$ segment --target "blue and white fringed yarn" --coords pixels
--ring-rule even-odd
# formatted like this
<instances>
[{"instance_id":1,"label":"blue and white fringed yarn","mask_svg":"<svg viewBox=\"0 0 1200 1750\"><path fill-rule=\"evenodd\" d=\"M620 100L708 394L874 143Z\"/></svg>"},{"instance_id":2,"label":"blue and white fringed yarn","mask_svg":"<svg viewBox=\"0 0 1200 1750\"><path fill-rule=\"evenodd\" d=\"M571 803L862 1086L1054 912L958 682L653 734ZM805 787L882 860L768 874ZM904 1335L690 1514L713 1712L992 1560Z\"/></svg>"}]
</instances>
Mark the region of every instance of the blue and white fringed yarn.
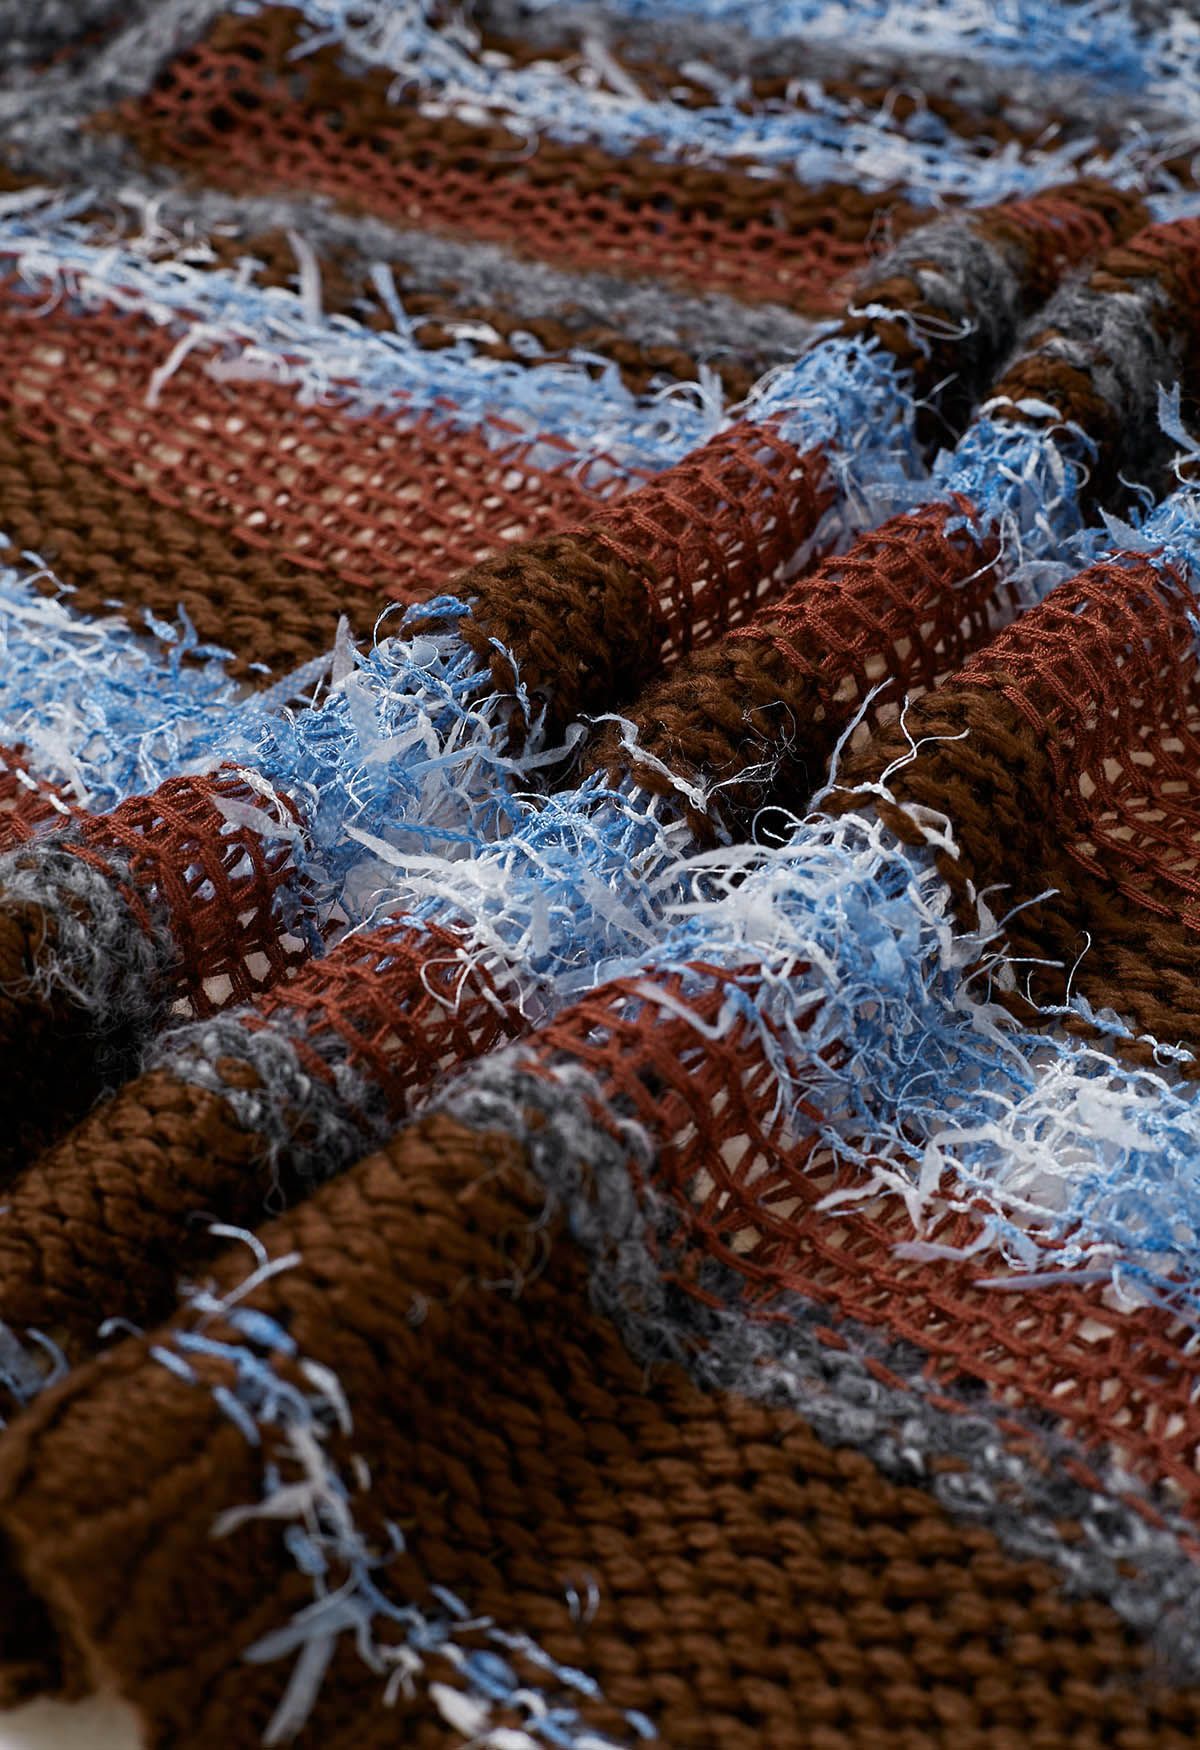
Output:
<instances>
[{"instance_id":1,"label":"blue and white fringed yarn","mask_svg":"<svg viewBox=\"0 0 1200 1750\"><path fill-rule=\"evenodd\" d=\"M169 776L210 770L227 757L252 758L261 726L287 704L303 702L329 675L332 657L319 658L266 689L249 694L227 672L228 652L201 645L184 613L176 627L147 614L140 634L122 617L96 618L71 611L70 595L32 555L20 555L25 564L0 567L0 742L23 749L23 764L33 774L56 785L76 805L102 813L128 797L153 790ZM11 546L0 537L0 551L16 559ZM43 594L40 584L57 585L58 594Z\"/></svg>"},{"instance_id":2,"label":"blue and white fringed yarn","mask_svg":"<svg viewBox=\"0 0 1200 1750\"><path fill-rule=\"evenodd\" d=\"M377 842L370 847L389 865L410 917L451 929L462 939L465 964L474 961L532 1026L586 990L630 971L652 945L690 876L695 840L684 814L688 808L720 818L720 790L671 772L639 745L636 722L616 717L631 771L616 784L597 774L575 789L543 797L515 795L507 805L509 831L475 840L469 856L446 857ZM995 537L1001 550L990 564L997 600L995 622L1001 622L1005 594L1020 607L1030 606L1111 538L1105 528L1086 529L1079 495L1094 447L1080 429L1048 421L1018 425L985 411L953 451L941 455L924 502L968 494L977 512L964 520L980 548ZM638 763L653 765L671 787L666 795L647 790L636 776ZM754 769L766 794L784 750L781 745Z\"/></svg>"},{"instance_id":3,"label":"blue and white fringed yarn","mask_svg":"<svg viewBox=\"0 0 1200 1750\"><path fill-rule=\"evenodd\" d=\"M533 441L527 464L561 469L565 442L574 468L594 487L612 477L665 470L740 417L771 421L798 450L827 449L838 494L852 504L877 486L922 477L925 468L912 430L916 411L907 373L879 344L820 338L800 359L765 376L742 406L724 409L715 372L637 399L623 386L614 363L591 355L573 363L547 363L534 372L490 357L466 339L433 353L417 345L386 265L376 272L396 329L378 333L341 314L325 316L313 300L279 287L259 288L231 270L192 268L184 259L148 260L130 243L109 245L74 218L84 204L80 197L0 217L0 257L48 310L61 297L80 307L136 312L175 338L161 365L145 386L150 402L161 396L184 358L198 351L216 381L287 383L303 405L333 404L353 414L386 413L409 419L428 416L463 430L480 430L506 449L520 432ZM860 505L859 515L879 514L879 498ZM554 438L542 454L537 439Z\"/></svg>"},{"instance_id":4,"label":"blue and white fringed yarn","mask_svg":"<svg viewBox=\"0 0 1200 1750\"><path fill-rule=\"evenodd\" d=\"M568 751L545 747L542 716L519 683L503 696L454 630L466 607L453 597L424 604L418 612L441 625L411 637L380 622L372 649L359 653L343 627L336 650L264 691L248 693L225 673L226 652L200 647L185 619L180 631L151 619L141 638L122 619L95 620L69 612L69 597L42 596L36 585L48 573L0 570L0 741L22 746L25 769L59 787L73 802L99 814L173 776L236 766L265 798L286 799L299 814L299 823L278 805L271 810L276 828L256 809L245 808L249 824L292 837L297 881L314 897L319 917L361 918L376 902L372 877L382 866L369 846L435 846L442 855L462 854L509 827L512 787ZM504 749L518 727L523 751L512 757ZM290 702L323 690L323 696L301 706Z\"/></svg>"},{"instance_id":5,"label":"blue and white fringed yarn","mask_svg":"<svg viewBox=\"0 0 1200 1750\"><path fill-rule=\"evenodd\" d=\"M692 895L668 909L668 933L644 964L635 989L648 1010L687 1018L690 997L709 987L702 965L729 972L716 1038L737 1022L752 1032L779 1088L773 1127L785 1152L815 1139L834 1161L859 1168L856 1184L839 1198L857 1203L883 1193L902 1198L914 1222L913 1256L961 1256L920 1239L923 1223L968 1210L980 1223L973 1252L1004 1262L994 1286L1017 1290L1063 1278L1108 1286L1120 1307L1150 1303L1167 1308L1200 1342L1200 1089L1176 1073L1192 1053L1150 1040L1159 1068L1138 1068L1066 1031L1021 1027L989 993L1014 988L1020 971L1002 953L1003 921L978 894L979 928L961 930L933 854L957 855L947 819L916 819L926 849L914 852L871 815L866 793L861 814L806 817L782 848L748 847L699 855L685 865ZM1200 500L1180 493L1144 526L1147 549L1158 555L1169 528L1180 535L1164 564L1195 552ZM1127 1024L1070 996L1066 967L1063 1014L1086 1021L1117 1043L1134 1041ZM887 774L875 789L888 799Z\"/></svg>"},{"instance_id":6,"label":"blue and white fringed yarn","mask_svg":"<svg viewBox=\"0 0 1200 1750\"><path fill-rule=\"evenodd\" d=\"M1127 91L1176 105L1183 115L1195 115L1200 26L1180 8L1167 9L1163 24L1143 24L1131 0L1090 0L1081 6L1068 0L832 0L626 0L614 0L609 10L629 20L692 20L715 24L767 41L794 36L815 44L841 46L860 39L871 52L908 56L918 40L924 55L955 57L1001 68L1034 70L1042 77L1075 76L1114 97ZM530 11L547 11L556 0L524 0Z\"/></svg>"},{"instance_id":7,"label":"blue and white fringed yarn","mask_svg":"<svg viewBox=\"0 0 1200 1750\"><path fill-rule=\"evenodd\" d=\"M303 0L300 9L311 33L297 46L296 58L336 42L365 63L394 72L393 98L417 103L427 115L497 115L523 135L575 143L593 143L616 155L647 147L659 157L689 163L726 163L784 170L810 185L845 179L867 190L902 189L911 200L936 208L949 199L981 204L1046 188L1080 174L1102 174L1114 181L1140 179L1145 148L1140 141L1114 153L1098 150L1090 139L1023 150L1016 141L1000 149L961 137L928 108L918 108L907 122L884 105L869 114L813 87L810 106L749 107L744 89L713 71L714 101L699 108L649 98L597 37L590 38L574 71L548 59L517 68L498 55L479 57L468 27L455 34L436 27L429 2L397 8L387 0ZM990 39L983 32L976 48L1039 57L1020 32L1040 9L1022 6L1020 17L998 19ZM1091 68L1105 84L1136 78L1142 68L1125 39L1110 67L1092 50ZM1066 34L1037 31L1038 43L1052 44L1054 71L1079 71L1070 64L1073 31ZM908 29L922 28L917 7L902 9L916 14ZM879 20L867 13L873 41ZM1119 33L1115 19L1109 30L1115 45Z\"/></svg>"},{"instance_id":8,"label":"blue and white fringed yarn","mask_svg":"<svg viewBox=\"0 0 1200 1750\"><path fill-rule=\"evenodd\" d=\"M114 243L78 220L93 204L93 196L48 196L33 207L25 197L0 201L0 260L48 310L62 297L84 310L108 307L140 315L173 337L161 363L144 388L153 405L185 358L199 351L217 381L287 383L304 405L335 404L353 415L390 414L408 419L431 418L451 430L479 432L498 449L508 449L522 433L533 442L527 464L560 470L566 461L591 483L622 482L669 466L713 434L723 417L721 386L715 372L640 397L627 390L613 361L584 352L537 368L489 357L481 345L461 335L441 351L418 345L386 263L375 268L376 288L395 326L379 333L342 314L321 313L318 275L300 293L257 285L232 269L200 268L187 261L185 247L176 258L156 259L130 244Z\"/></svg>"},{"instance_id":9,"label":"blue and white fringed yarn","mask_svg":"<svg viewBox=\"0 0 1200 1750\"><path fill-rule=\"evenodd\" d=\"M334 653L330 690L321 705L299 712L285 711L265 724L242 769L247 780L268 801L284 797L299 814L299 824L290 824L283 806L272 807L280 831L292 838L296 881L326 928L332 920L359 921L398 896L387 867L391 857L430 846L454 860L512 829L517 793L540 767L560 764L578 736L570 730L565 744L546 747L544 712L520 684L520 664L508 657L517 680L512 692L497 692L489 671L461 639L456 624L471 609L459 599L437 598L408 613L434 625L414 634L381 637L362 655L345 635ZM270 834L260 808L247 809L245 824ZM508 752L514 733L519 733L520 754Z\"/></svg>"}]
</instances>

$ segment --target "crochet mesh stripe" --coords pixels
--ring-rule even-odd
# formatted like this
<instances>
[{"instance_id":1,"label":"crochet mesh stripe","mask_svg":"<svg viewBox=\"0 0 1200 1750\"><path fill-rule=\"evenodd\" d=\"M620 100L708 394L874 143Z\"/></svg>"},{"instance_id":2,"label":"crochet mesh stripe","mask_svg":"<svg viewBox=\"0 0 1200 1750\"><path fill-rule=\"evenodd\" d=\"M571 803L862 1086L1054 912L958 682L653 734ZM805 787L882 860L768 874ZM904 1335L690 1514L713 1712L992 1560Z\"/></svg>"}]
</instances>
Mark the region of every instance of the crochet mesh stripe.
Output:
<instances>
[{"instance_id":1,"label":"crochet mesh stripe","mask_svg":"<svg viewBox=\"0 0 1200 1750\"><path fill-rule=\"evenodd\" d=\"M1178 0L1026 0L1011 10L921 0L361 0L0 0L0 1706L111 1690L160 1749L456 1750L1186 1750L1200 1741L1200 497L1200 218L1189 146L1200 114L1200 37Z\"/></svg>"},{"instance_id":2,"label":"crochet mesh stripe","mask_svg":"<svg viewBox=\"0 0 1200 1750\"><path fill-rule=\"evenodd\" d=\"M883 218L901 227L915 215L893 193L874 200L849 187L806 189L788 181L698 169L681 173L639 156L618 159L598 150L542 143L532 157L520 136L499 126L444 125L387 100L387 75L351 80L341 73L335 51L318 51L288 62L296 42L293 16L281 8L252 21L221 21L210 39L173 61L146 95L111 118L145 153L234 188L303 187L380 216L525 248L544 260L631 273L663 274L687 284L794 303L821 315L837 312Z\"/></svg>"}]
</instances>

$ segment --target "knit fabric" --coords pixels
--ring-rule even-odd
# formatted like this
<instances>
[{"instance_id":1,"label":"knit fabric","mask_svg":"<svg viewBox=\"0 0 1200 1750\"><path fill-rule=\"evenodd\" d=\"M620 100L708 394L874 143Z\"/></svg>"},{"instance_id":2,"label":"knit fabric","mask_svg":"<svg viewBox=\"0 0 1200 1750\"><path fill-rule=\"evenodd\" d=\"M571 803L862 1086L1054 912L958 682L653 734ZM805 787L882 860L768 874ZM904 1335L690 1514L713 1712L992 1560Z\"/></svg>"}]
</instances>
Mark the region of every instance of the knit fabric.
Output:
<instances>
[{"instance_id":1,"label":"knit fabric","mask_svg":"<svg viewBox=\"0 0 1200 1750\"><path fill-rule=\"evenodd\" d=\"M0 1698L115 1692L155 1750L416 1746L429 1750L1186 1750L1200 1730L1200 24L1167 0L52 0L0 0Z\"/></svg>"}]
</instances>

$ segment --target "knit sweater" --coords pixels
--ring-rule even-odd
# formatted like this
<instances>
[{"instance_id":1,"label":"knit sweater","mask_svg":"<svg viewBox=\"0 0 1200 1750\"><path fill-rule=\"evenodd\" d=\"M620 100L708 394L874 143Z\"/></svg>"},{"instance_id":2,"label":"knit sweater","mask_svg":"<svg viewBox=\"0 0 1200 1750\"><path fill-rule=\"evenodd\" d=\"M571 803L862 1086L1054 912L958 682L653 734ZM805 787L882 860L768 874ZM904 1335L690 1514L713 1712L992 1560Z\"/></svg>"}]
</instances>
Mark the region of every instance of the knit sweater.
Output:
<instances>
[{"instance_id":1,"label":"knit sweater","mask_svg":"<svg viewBox=\"0 0 1200 1750\"><path fill-rule=\"evenodd\" d=\"M154 1750L249 1750L258 1744L500 1750L1184 1750L1200 1737L1200 211L1200 24L1168 0L297 0L0 0L0 1708L34 1695L120 1695Z\"/></svg>"}]
</instances>

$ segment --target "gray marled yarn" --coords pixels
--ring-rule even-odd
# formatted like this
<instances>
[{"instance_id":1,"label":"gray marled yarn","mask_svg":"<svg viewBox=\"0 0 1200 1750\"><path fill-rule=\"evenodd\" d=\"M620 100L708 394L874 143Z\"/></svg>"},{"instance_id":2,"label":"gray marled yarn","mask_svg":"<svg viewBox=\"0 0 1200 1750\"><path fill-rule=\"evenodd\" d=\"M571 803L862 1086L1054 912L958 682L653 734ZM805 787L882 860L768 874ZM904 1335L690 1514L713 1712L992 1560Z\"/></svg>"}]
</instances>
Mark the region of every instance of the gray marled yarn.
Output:
<instances>
[{"instance_id":1,"label":"gray marled yarn","mask_svg":"<svg viewBox=\"0 0 1200 1750\"><path fill-rule=\"evenodd\" d=\"M1052 1561L1076 1593L1103 1597L1189 1681L1200 1675L1200 1571L1184 1551L1168 1506L1157 1502L1168 1528L1155 1529L1123 1499L1131 1485L1115 1472L1111 1492L1095 1493L1074 1480L1074 1443L1045 1425L1028 1423L1029 1443L1050 1461L1036 1465L1015 1451L987 1413L943 1410L931 1403L919 1350L887 1340L794 1295L775 1304L788 1318L757 1323L741 1307L741 1279L715 1261L706 1266L701 1286L722 1305L708 1306L668 1282L662 1264L675 1248L677 1219L670 1208L634 1186L629 1168L636 1160L645 1183L652 1182L653 1154L644 1132L630 1121L618 1141L610 1127L622 1127L592 1076L576 1065L556 1066L552 1079L522 1069L520 1044L468 1069L434 1102L436 1109L479 1131L494 1129L520 1139L533 1170L592 1260L591 1293L598 1310L615 1321L632 1351L647 1363L678 1362L703 1386L795 1409L829 1444L855 1446L896 1481L926 1487L950 1512L987 1527L1014 1556ZM818 1334L833 1325L847 1347L834 1350ZM1064 1521L1081 1526L1083 1538L1068 1542L1059 1528ZM903 1386L882 1383L871 1364L906 1382ZM962 1467L948 1473L937 1461L950 1457ZM593 1114L606 1109L604 1125Z\"/></svg>"},{"instance_id":2,"label":"gray marled yarn","mask_svg":"<svg viewBox=\"0 0 1200 1750\"><path fill-rule=\"evenodd\" d=\"M0 904L28 904L41 909L54 924L54 951L40 962L29 984L37 991L64 994L76 1008L86 1013L95 1032L146 1033L162 1015L169 972L179 956L167 921L156 917L149 932L135 919L117 884L129 874L118 854L105 853L113 878L48 839L0 854ZM22 994L9 985L8 995Z\"/></svg>"},{"instance_id":3,"label":"gray marled yarn","mask_svg":"<svg viewBox=\"0 0 1200 1750\"><path fill-rule=\"evenodd\" d=\"M959 354L967 368L959 372L973 384L981 372L990 376L997 360L1013 346L1024 313L1022 279L1013 267L1006 250L955 218L947 218L925 226L903 239L876 264L858 294L857 304L870 307L873 285L892 275L912 275L923 297L947 323L963 331Z\"/></svg>"},{"instance_id":4,"label":"gray marled yarn","mask_svg":"<svg viewBox=\"0 0 1200 1750\"><path fill-rule=\"evenodd\" d=\"M179 1079L222 1097L244 1129L262 1139L262 1159L270 1178L267 1202L281 1193L289 1201L298 1186L308 1189L344 1169L388 1133L386 1106L381 1094L349 1065L339 1040L339 1056L331 1054L329 1038L320 1040L321 1056L332 1071L332 1083L312 1076L304 1067L294 1044L304 1023L297 1019L293 1038L283 1032L284 1016L277 1015L270 1030L246 1028L234 1014L172 1028L155 1041L144 1056L145 1069L165 1068ZM254 1088L232 1087L217 1067L221 1059L233 1059L253 1068L260 1085Z\"/></svg>"},{"instance_id":5,"label":"gray marled yarn","mask_svg":"<svg viewBox=\"0 0 1200 1750\"><path fill-rule=\"evenodd\" d=\"M1141 463L1148 452L1164 451L1164 440L1158 426L1155 386L1170 387L1181 375L1185 335L1176 321L1166 333L1155 317L1167 303L1167 295L1159 283L1147 279L1122 292L1092 292L1087 286L1068 283L1061 287L1037 319L1038 331L1062 331L1041 344L1040 351L1085 373L1098 393L1123 423L1122 446Z\"/></svg>"},{"instance_id":6,"label":"gray marled yarn","mask_svg":"<svg viewBox=\"0 0 1200 1750\"><path fill-rule=\"evenodd\" d=\"M166 60L196 40L219 14L228 10L228 0L163 0L158 4L139 9L127 27L100 48L77 73L68 67L46 69L34 82L24 78L0 90L0 128L7 129L20 121L23 144L28 150L78 124L85 116L144 92Z\"/></svg>"},{"instance_id":7,"label":"gray marled yarn","mask_svg":"<svg viewBox=\"0 0 1200 1750\"><path fill-rule=\"evenodd\" d=\"M686 346L704 357L733 354L759 361L762 369L800 354L824 327L777 304L745 305L722 293L688 294L648 280L630 280L601 272L565 271L515 256L499 245L464 241L423 231L399 229L371 217L343 213L318 200L282 197L240 197L209 189L178 189L165 173L130 172L128 149L115 137L80 133L72 127L52 141L43 140L32 166L41 174L98 184L119 175L119 199L125 206L154 202L155 223L184 240L206 237L215 227L232 225L245 232L293 231L321 251L349 251L365 270L375 263L396 264L395 279L401 293L453 285L447 301L464 308L492 304L527 320L576 310L584 322L607 323L642 345Z\"/></svg>"},{"instance_id":8,"label":"gray marled yarn","mask_svg":"<svg viewBox=\"0 0 1200 1750\"><path fill-rule=\"evenodd\" d=\"M110 19L121 5L121 0L0 0L0 69L13 68L46 60L63 48ZM139 15L145 11L145 5L135 8ZM133 9L125 5L126 18Z\"/></svg>"}]
</instances>

